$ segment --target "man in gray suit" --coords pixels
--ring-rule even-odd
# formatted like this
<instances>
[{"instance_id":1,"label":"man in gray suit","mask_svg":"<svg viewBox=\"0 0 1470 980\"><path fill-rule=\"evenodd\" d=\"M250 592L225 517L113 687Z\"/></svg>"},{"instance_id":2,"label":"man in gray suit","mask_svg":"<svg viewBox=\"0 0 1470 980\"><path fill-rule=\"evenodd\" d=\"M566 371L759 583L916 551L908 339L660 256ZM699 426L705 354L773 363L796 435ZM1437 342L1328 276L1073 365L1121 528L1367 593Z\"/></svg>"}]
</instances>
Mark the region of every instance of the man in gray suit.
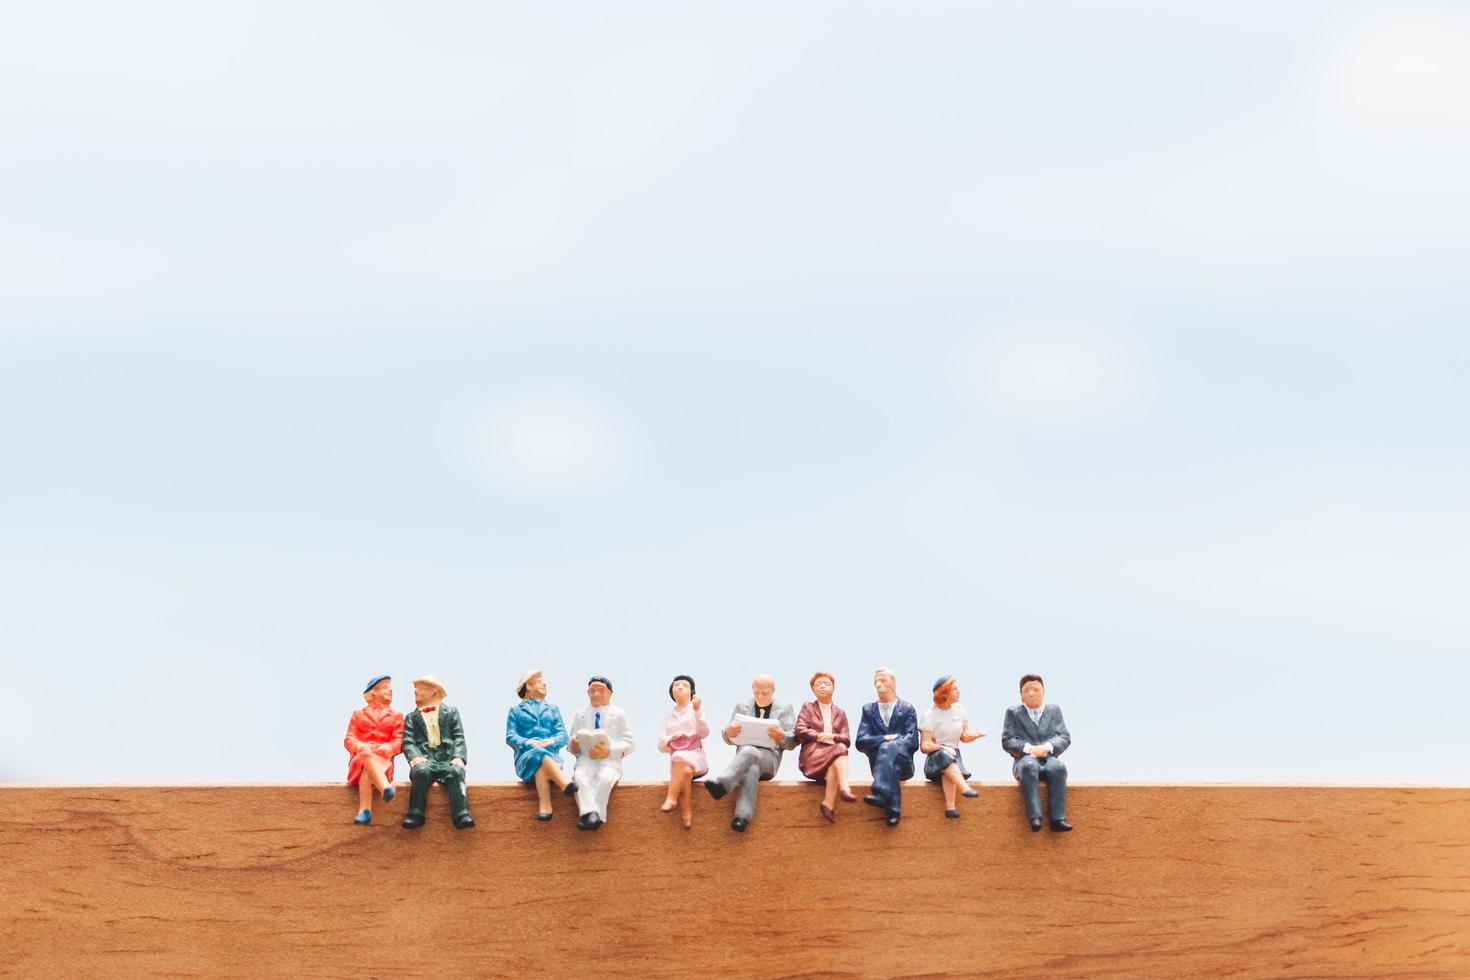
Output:
<instances>
[{"instance_id":1,"label":"man in gray suit","mask_svg":"<svg viewBox=\"0 0 1470 980\"><path fill-rule=\"evenodd\" d=\"M758 674L752 680L752 698L739 702L733 710L730 723L722 733L727 744L736 745L735 739L744 727L735 719L742 717L771 720L766 732L772 745L739 745L734 759L718 778L706 780L704 784L713 799L719 799L732 789L736 792L735 816L731 824L733 831L744 832L755 812L759 781L772 779L777 773L784 751L796 747L795 715L790 705L782 705L772 702L776 683L770 674Z\"/></svg>"},{"instance_id":2,"label":"man in gray suit","mask_svg":"<svg viewBox=\"0 0 1470 980\"><path fill-rule=\"evenodd\" d=\"M1003 725L1001 747L1014 758L1013 775L1019 782L1025 813L1032 831L1039 831L1042 827L1039 782L1044 780L1048 786L1050 829L1059 832L1072 831L1072 826L1066 819L1067 771L1065 764L1058 758L1070 744L1071 740L1059 706L1046 704L1044 682L1038 674L1027 674L1019 681L1022 704L1007 709Z\"/></svg>"}]
</instances>

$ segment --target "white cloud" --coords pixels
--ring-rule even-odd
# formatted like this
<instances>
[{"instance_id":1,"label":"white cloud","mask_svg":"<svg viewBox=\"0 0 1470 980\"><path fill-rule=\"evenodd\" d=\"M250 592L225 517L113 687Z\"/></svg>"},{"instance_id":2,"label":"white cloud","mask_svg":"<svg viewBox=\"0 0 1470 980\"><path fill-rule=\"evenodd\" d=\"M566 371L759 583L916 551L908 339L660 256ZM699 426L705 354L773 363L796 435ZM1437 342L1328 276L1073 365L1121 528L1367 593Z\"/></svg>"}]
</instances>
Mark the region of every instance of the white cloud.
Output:
<instances>
[{"instance_id":1,"label":"white cloud","mask_svg":"<svg viewBox=\"0 0 1470 980\"><path fill-rule=\"evenodd\" d=\"M476 449L489 477L498 484L529 490L572 490L604 484L617 474L623 459L624 440L621 428L613 418L599 408L577 397L557 394L530 397L494 410L480 429Z\"/></svg>"},{"instance_id":2,"label":"white cloud","mask_svg":"<svg viewBox=\"0 0 1470 980\"><path fill-rule=\"evenodd\" d=\"M983 339L973 361L981 395L988 407L1003 416L1029 421L1056 423L1074 423L1100 419L1114 413L1135 396L1138 384L1135 360L1115 339L1092 331L1063 327L1042 326L1016 329Z\"/></svg>"}]
</instances>

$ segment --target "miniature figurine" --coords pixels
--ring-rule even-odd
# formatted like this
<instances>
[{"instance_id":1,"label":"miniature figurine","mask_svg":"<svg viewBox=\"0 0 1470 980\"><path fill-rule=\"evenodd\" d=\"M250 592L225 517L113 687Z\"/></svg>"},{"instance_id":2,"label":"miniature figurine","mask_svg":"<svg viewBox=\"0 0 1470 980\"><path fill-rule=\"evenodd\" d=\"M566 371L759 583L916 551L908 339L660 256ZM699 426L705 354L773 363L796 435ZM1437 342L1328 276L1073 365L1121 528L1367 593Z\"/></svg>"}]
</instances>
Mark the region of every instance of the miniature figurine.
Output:
<instances>
[{"instance_id":1,"label":"miniature figurine","mask_svg":"<svg viewBox=\"0 0 1470 980\"><path fill-rule=\"evenodd\" d=\"M863 706L855 746L867 756L873 776L871 792L863 798L865 803L885 809L888 826L897 826L901 814L901 784L914 775L913 757L919 746L919 733L916 709L910 703L898 699L896 691L896 676L888 668L879 668L874 675L874 684L878 700Z\"/></svg>"},{"instance_id":2,"label":"miniature figurine","mask_svg":"<svg viewBox=\"0 0 1470 980\"><path fill-rule=\"evenodd\" d=\"M660 809L668 813L678 806L686 829L692 826L692 781L707 774L708 764L702 745L703 738L709 736L710 730L703 715L701 699L695 693L695 682L691 676L683 674L675 676L669 687L669 693L676 706L665 719L658 744L659 751L670 754L670 779L667 796Z\"/></svg>"},{"instance_id":3,"label":"miniature figurine","mask_svg":"<svg viewBox=\"0 0 1470 980\"><path fill-rule=\"evenodd\" d=\"M552 783L568 795L575 795L578 786L563 774L559 758L561 750L567 746L569 739L560 710L545 701L547 687L541 670L531 670L522 676L517 685L517 695L522 701L508 711L505 742L513 748L515 772L518 778L536 787L539 808L535 819L548 822L552 817L550 787Z\"/></svg>"},{"instance_id":4,"label":"miniature figurine","mask_svg":"<svg viewBox=\"0 0 1470 980\"><path fill-rule=\"evenodd\" d=\"M921 733L920 748L927 756L924 769L926 778L940 783L943 788L946 818L958 818L960 814L956 806L956 794L960 792L968 798L980 795L966 783L971 774L964 766L959 745L984 737L985 732L969 732L968 716L959 702L960 693L957 680L948 674L936 680L933 689L933 706L927 710L919 723Z\"/></svg>"},{"instance_id":5,"label":"miniature figurine","mask_svg":"<svg viewBox=\"0 0 1470 980\"><path fill-rule=\"evenodd\" d=\"M416 708L407 715L404 725L403 753L410 763L410 799L407 812L401 826L409 830L423 826L430 784L437 782L444 785L448 793L453 824L458 829L472 828L476 824L469 811L466 787L466 746L463 725L457 708L442 703L447 693L438 675L428 674L413 681Z\"/></svg>"},{"instance_id":6,"label":"miniature figurine","mask_svg":"<svg viewBox=\"0 0 1470 980\"><path fill-rule=\"evenodd\" d=\"M1013 759L1013 775L1018 781L1026 817L1033 832L1039 831L1042 826L1039 781L1046 781L1048 788L1049 827L1052 831L1065 832L1073 829L1066 816L1067 784L1067 767L1058 757L1069 747L1071 739L1059 706L1045 703L1045 689L1043 679L1037 674L1025 674L1020 681L1021 705L1006 709L1001 746Z\"/></svg>"},{"instance_id":7,"label":"miniature figurine","mask_svg":"<svg viewBox=\"0 0 1470 980\"><path fill-rule=\"evenodd\" d=\"M404 726L404 716L391 708L393 693L390 675L378 675L369 681L363 693L366 706L355 710L349 720L344 745L350 756L347 785L359 787L359 810L353 823L364 825L371 823L373 790L377 788L385 802L392 800L396 791L392 784L394 760L401 750Z\"/></svg>"},{"instance_id":8,"label":"miniature figurine","mask_svg":"<svg viewBox=\"0 0 1470 980\"><path fill-rule=\"evenodd\" d=\"M620 779L624 757L634 750L634 741L624 710L610 703L613 689L609 680L601 675L589 678L587 689L589 704L574 717L568 749L577 758L574 775L580 817L578 829L596 830L606 821L608 804L612 790Z\"/></svg>"},{"instance_id":9,"label":"miniature figurine","mask_svg":"<svg viewBox=\"0 0 1470 980\"><path fill-rule=\"evenodd\" d=\"M822 816L831 823L836 821L835 804L839 796L845 802L856 802L848 781L850 729L846 713L831 702L836 680L829 672L817 671L808 683L817 699L803 704L797 717L795 734L801 745L798 761L800 771L809 778L826 784L824 798L819 807Z\"/></svg>"},{"instance_id":10,"label":"miniature figurine","mask_svg":"<svg viewBox=\"0 0 1470 980\"><path fill-rule=\"evenodd\" d=\"M789 705L776 704L772 701L775 688L774 678L768 674L757 674L752 681L752 698L739 702L732 712L731 720L722 734L727 744L737 746L735 758L717 779L706 780L705 785L711 796L718 800L732 789L736 792L735 815L730 826L737 832L744 832L755 813L759 781L771 780L777 773L784 751L796 746L794 713Z\"/></svg>"}]
</instances>

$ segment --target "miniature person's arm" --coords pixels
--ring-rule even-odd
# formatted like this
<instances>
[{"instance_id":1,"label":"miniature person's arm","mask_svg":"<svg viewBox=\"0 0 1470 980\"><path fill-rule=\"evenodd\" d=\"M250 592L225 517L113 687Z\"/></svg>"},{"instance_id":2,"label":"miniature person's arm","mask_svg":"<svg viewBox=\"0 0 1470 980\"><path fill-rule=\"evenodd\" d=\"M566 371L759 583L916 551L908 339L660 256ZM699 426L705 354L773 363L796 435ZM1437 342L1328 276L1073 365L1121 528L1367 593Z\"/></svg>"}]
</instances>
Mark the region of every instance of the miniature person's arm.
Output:
<instances>
[{"instance_id":1,"label":"miniature person's arm","mask_svg":"<svg viewBox=\"0 0 1470 980\"><path fill-rule=\"evenodd\" d=\"M902 712L902 732L900 739L904 751L911 756L918 749L920 740L916 710L911 706ZM900 710L895 707L895 714Z\"/></svg>"},{"instance_id":2,"label":"miniature person's arm","mask_svg":"<svg viewBox=\"0 0 1470 980\"><path fill-rule=\"evenodd\" d=\"M834 743L846 746L851 746L851 736L849 723L845 712L834 706L832 732Z\"/></svg>"},{"instance_id":3,"label":"miniature person's arm","mask_svg":"<svg viewBox=\"0 0 1470 980\"><path fill-rule=\"evenodd\" d=\"M517 721L518 711L514 706L508 712L507 717L505 741L518 753L524 751L528 744L529 739L520 733Z\"/></svg>"},{"instance_id":4,"label":"miniature person's arm","mask_svg":"<svg viewBox=\"0 0 1470 980\"><path fill-rule=\"evenodd\" d=\"M729 731L731 727L737 727L735 724L735 719L740 713L741 704L737 704L731 713L730 721L722 732L722 737L725 742L732 746L736 744L733 740Z\"/></svg>"},{"instance_id":5,"label":"miniature person's arm","mask_svg":"<svg viewBox=\"0 0 1470 980\"><path fill-rule=\"evenodd\" d=\"M456 707L445 713L449 716L444 720L449 721L451 734L447 735L444 740L452 745L452 759L457 759L462 764L467 764L467 749L463 723L461 715Z\"/></svg>"},{"instance_id":6,"label":"miniature person's arm","mask_svg":"<svg viewBox=\"0 0 1470 980\"><path fill-rule=\"evenodd\" d=\"M802 707L797 717L795 727L795 735L798 741L805 743L813 743L817 741L821 731L820 726L819 707L815 708L816 702L810 702ZM812 724L815 719L816 725Z\"/></svg>"},{"instance_id":7,"label":"miniature person's arm","mask_svg":"<svg viewBox=\"0 0 1470 980\"><path fill-rule=\"evenodd\" d=\"M415 761L426 757L425 746L420 743L417 730L405 720L404 734L402 745L402 750L405 757L411 764Z\"/></svg>"},{"instance_id":8,"label":"miniature person's arm","mask_svg":"<svg viewBox=\"0 0 1470 980\"><path fill-rule=\"evenodd\" d=\"M359 724L358 726L359 715L355 710L349 720L344 741L344 747L354 756L361 752L370 750L371 746L363 741L358 734Z\"/></svg>"},{"instance_id":9,"label":"miniature person's arm","mask_svg":"<svg viewBox=\"0 0 1470 980\"><path fill-rule=\"evenodd\" d=\"M874 727L870 724L866 710L860 712L860 721L855 744L857 749L865 753L874 753L885 740L882 733L877 732Z\"/></svg>"},{"instance_id":10,"label":"miniature person's arm","mask_svg":"<svg viewBox=\"0 0 1470 980\"><path fill-rule=\"evenodd\" d=\"M544 747L548 753L554 756L569 743L569 736L560 709L553 706L550 710L555 722L555 730L550 740Z\"/></svg>"},{"instance_id":11,"label":"miniature person's arm","mask_svg":"<svg viewBox=\"0 0 1470 980\"><path fill-rule=\"evenodd\" d=\"M664 719L662 731L658 739L658 751L664 753L673 753L670 744L672 739L678 735L677 724L674 713L672 713Z\"/></svg>"},{"instance_id":12,"label":"miniature person's arm","mask_svg":"<svg viewBox=\"0 0 1470 980\"><path fill-rule=\"evenodd\" d=\"M1027 753L1027 743L1021 736L1017 727L1015 712L1008 709L1004 718L1001 742L1002 749L1017 760Z\"/></svg>"},{"instance_id":13,"label":"miniature person's arm","mask_svg":"<svg viewBox=\"0 0 1470 980\"><path fill-rule=\"evenodd\" d=\"M695 710L696 722L696 734L702 739L709 736L710 729L702 711L702 706L696 704Z\"/></svg>"},{"instance_id":14,"label":"miniature person's arm","mask_svg":"<svg viewBox=\"0 0 1470 980\"><path fill-rule=\"evenodd\" d=\"M790 705L784 705L779 713L778 723L783 735L782 741L776 746L780 749L787 750L795 748L798 744L795 730L796 724L793 710Z\"/></svg>"},{"instance_id":15,"label":"miniature person's arm","mask_svg":"<svg viewBox=\"0 0 1470 980\"><path fill-rule=\"evenodd\" d=\"M1070 744L1071 740L1069 732L1062 717L1060 708L1055 706L1055 734L1048 740L1052 750L1051 754L1055 756L1060 755Z\"/></svg>"},{"instance_id":16,"label":"miniature person's arm","mask_svg":"<svg viewBox=\"0 0 1470 980\"><path fill-rule=\"evenodd\" d=\"M610 734L611 750L619 759L633 753L635 746L635 740L625 712L619 710L613 714L617 727L617 734L615 739Z\"/></svg>"},{"instance_id":17,"label":"miniature person's arm","mask_svg":"<svg viewBox=\"0 0 1470 980\"><path fill-rule=\"evenodd\" d=\"M389 761L402 751L404 728L404 718L400 715L396 715L392 727L390 740L379 744L376 749L377 754Z\"/></svg>"},{"instance_id":18,"label":"miniature person's arm","mask_svg":"<svg viewBox=\"0 0 1470 980\"><path fill-rule=\"evenodd\" d=\"M934 740L932 731L927 729L920 732L920 742L919 749L925 754L931 754L943 748Z\"/></svg>"},{"instance_id":19,"label":"miniature person's arm","mask_svg":"<svg viewBox=\"0 0 1470 980\"><path fill-rule=\"evenodd\" d=\"M568 750L574 756L580 756L582 752L582 747L575 733L584 729L590 729L592 726L584 708L574 716L568 743Z\"/></svg>"}]
</instances>

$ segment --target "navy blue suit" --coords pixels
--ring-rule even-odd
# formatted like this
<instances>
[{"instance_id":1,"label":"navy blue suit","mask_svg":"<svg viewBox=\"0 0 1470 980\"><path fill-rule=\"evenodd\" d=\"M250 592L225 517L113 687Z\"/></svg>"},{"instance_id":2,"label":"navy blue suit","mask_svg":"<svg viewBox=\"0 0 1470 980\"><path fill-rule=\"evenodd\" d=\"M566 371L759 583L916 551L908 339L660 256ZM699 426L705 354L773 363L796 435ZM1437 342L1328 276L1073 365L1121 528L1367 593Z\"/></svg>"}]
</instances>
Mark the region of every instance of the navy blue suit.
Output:
<instances>
[{"instance_id":1,"label":"navy blue suit","mask_svg":"<svg viewBox=\"0 0 1470 980\"><path fill-rule=\"evenodd\" d=\"M866 704L862 709L855 744L856 748L867 756L873 773L873 794L887 799L887 812L892 815L900 814L901 783L914 775L913 757L920 745L916 708L907 702L898 699L894 704L889 724L884 725L878 702ZM886 734L897 734L897 739L885 740Z\"/></svg>"}]
</instances>

